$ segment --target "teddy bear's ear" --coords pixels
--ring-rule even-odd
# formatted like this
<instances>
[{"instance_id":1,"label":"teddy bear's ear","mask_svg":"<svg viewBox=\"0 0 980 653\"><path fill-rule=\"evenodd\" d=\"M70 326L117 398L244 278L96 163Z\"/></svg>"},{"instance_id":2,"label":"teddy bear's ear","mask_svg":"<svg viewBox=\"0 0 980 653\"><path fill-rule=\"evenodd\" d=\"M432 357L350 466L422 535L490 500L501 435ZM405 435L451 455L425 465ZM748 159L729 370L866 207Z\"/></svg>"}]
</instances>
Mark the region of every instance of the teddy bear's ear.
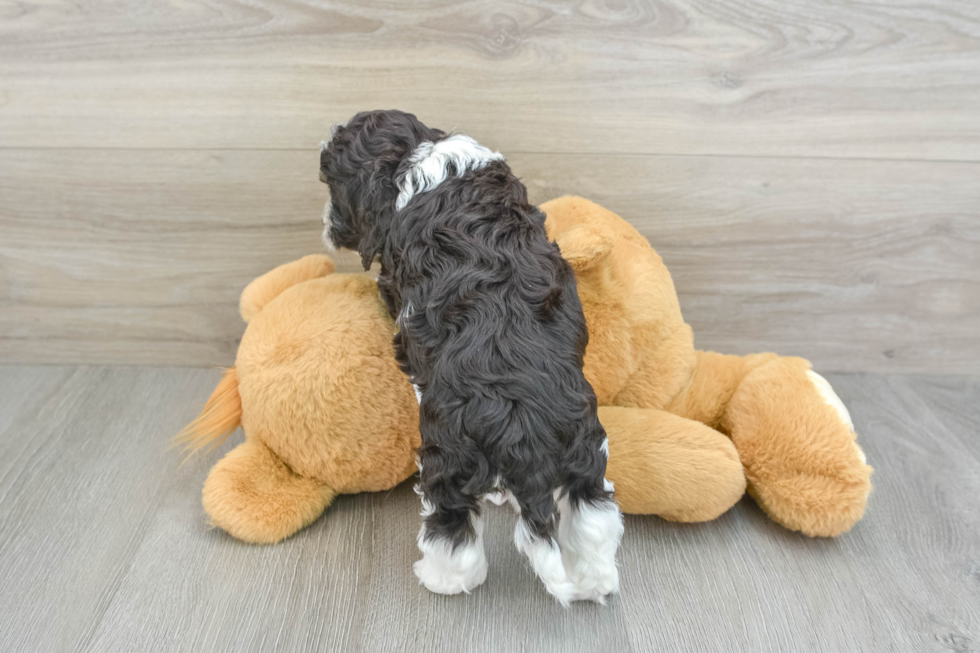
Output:
<instances>
[{"instance_id":1,"label":"teddy bear's ear","mask_svg":"<svg viewBox=\"0 0 980 653\"><path fill-rule=\"evenodd\" d=\"M279 266L254 280L242 292L239 308L242 318L247 323L271 301L285 290L299 283L331 274L335 268L333 261L325 255L309 255L301 259Z\"/></svg>"},{"instance_id":2,"label":"teddy bear's ear","mask_svg":"<svg viewBox=\"0 0 980 653\"><path fill-rule=\"evenodd\" d=\"M613 236L595 227L584 225L579 225L559 234L555 240L559 247L562 255L576 272L585 271L595 266L605 259L612 249L614 241Z\"/></svg>"}]
</instances>

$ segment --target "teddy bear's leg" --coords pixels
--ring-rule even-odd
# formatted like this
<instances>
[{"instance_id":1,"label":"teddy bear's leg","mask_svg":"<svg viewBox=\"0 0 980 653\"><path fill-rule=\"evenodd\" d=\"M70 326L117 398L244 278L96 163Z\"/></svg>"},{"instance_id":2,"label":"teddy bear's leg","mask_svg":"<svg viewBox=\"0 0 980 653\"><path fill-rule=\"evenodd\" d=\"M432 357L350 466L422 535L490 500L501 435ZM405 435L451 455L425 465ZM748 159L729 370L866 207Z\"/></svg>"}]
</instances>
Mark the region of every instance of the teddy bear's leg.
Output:
<instances>
[{"instance_id":1,"label":"teddy bear's leg","mask_svg":"<svg viewBox=\"0 0 980 653\"><path fill-rule=\"evenodd\" d=\"M859 446L846 408L824 379L810 370L808 361L797 358L777 358L747 373L735 391L723 417L723 427L729 432L744 465L750 493L764 511L777 523L810 536L835 536L847 531L862 517L871 488L871 471Z\"/></svg>"},{"instance_id":2,"label":"teddy bear's leg","mask_svg":"<svg viewBox=\"0 0 980 653\"><path fill-rule=\"evenodd\" d=\"M237 538L251 543L275 543L293 534L316 519L330 503L337 492L317 481L297 475L265 445L255 440L248 440L231 451L213 467L205 483L203 491L203 505L213 523Z\"/></svg>"},{"instance_id":3,"label":"teddy bear's leg","mask_svg":"<svg viewBox=\"0 0 980 653\"><path fill-rule=\"evenodd\" d=\"M649 514L679 522L699 522L715 519L733 506L744 495L746 483L742 465L735 447L728 437L704 424L657 409L621 407L599 407L599 418L609 437L609 454L606 475L615 485L615 497L622 511L629 514Z\"/></svg>"}]
</instances>

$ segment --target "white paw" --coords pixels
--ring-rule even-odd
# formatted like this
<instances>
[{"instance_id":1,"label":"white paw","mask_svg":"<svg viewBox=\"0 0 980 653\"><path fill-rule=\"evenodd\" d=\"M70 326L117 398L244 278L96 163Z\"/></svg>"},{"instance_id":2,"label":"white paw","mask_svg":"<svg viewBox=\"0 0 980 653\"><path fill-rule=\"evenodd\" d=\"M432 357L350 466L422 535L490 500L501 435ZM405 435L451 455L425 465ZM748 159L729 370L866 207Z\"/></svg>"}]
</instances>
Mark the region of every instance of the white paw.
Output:
<instances>
[{"instance_id":1,"label":"white paw","mask_svg":"<svg viewBox=\"0 0 980 653\"><path fill-rule=\"evenodd\" d=\"M469 593L485 581L488 569L488 565L485 557L476 561L470 566L446 566L443 561L433 557L426 557L414 563L413 569L421 584L434 593L449 595L464 593Z\"/></svg>"},{"instance_id":2,"label":"white paw","mask_svg":"<svg viewBox=\"0 0 980 653\"><path fill-rule=\"evenodd\" d=\"M549 594L553 596L563 608L568 608L572 601L580 600L577 596L578 590L574 583L568 581L563 582L545 582L545 587Z\"/></svg>"},{"instance_id":3,"label":"white paw","mask_svg":"<svg viewBox=\"0 0 980 653\"><path fill-rule=\"evenodd\" d=\"M419 548L424 557L413 565L414 572L424 586L431 591L440 594L457 594L463 592L468 593L485 581L488 567L483 545L483 527L482 520L471 513L471 520L474 530L475 537L455 547L448 541L440 538L425 538L425 524L421 528L418 539Z\"/></svg>"},{"instance_id":4,"label":"white paw","mask_svg":"<svg viewBox=\"0 0 980 653\"><path fill-rule=\"evenodd\" d=\"M584 574L573 571L570 575L572 582L577 586L573 600L580 601L593 601L605 606L605 600L608 595L619 593L619 577L618 570L614 563L610 566L605 566L601 569L591 568L588 573Z\"/></svg>"}]
</instances>

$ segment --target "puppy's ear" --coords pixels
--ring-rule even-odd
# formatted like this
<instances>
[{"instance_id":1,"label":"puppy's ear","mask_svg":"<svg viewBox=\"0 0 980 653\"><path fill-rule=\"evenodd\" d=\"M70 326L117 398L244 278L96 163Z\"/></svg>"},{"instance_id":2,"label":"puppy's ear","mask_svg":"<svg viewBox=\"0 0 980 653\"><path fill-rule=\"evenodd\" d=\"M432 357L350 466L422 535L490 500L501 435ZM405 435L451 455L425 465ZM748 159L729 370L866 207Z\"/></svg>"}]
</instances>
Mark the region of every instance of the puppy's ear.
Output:
<instances>
[{"instance_id":1,"label":"puppy's ear","mask_svg":"<svg viewBox=\"0 0 980 653\"><path fill-rule=\"evenodd\" d=\"M614 240L611 235L597 228L586 225L578 225L560 234L555 240L559 247L561 254L576 272L580 272L593 268L604 260L612 250Z\"/></svg>"},{"instance_id":2,"label":"puppy's ear","mask_svg":"<svg viewBox=\"0 0 980 653\"><path fill-rule=\"evenodd\" d=\"M361 195L364 200L362 207L362 235L357 248L361 256L363 268L368 270L376 258L382 254L385 240L393 221L395 199L397 192L390 174L379 174L379 163L376 159L364 185L369 190Z\"/></svg>"},{"instance_id":3,"label":"puppy's ear","mask_svg":"<svg viewBox=\"0 0 980 653\"><path fill-rule=\"evenodd\" d=\"M383 246L382 232L376 224L362 237L358 245L357 249L361 257L362 265L365 271L369 270L375 260L382 252Z\"/></svg>"}]
</instances>

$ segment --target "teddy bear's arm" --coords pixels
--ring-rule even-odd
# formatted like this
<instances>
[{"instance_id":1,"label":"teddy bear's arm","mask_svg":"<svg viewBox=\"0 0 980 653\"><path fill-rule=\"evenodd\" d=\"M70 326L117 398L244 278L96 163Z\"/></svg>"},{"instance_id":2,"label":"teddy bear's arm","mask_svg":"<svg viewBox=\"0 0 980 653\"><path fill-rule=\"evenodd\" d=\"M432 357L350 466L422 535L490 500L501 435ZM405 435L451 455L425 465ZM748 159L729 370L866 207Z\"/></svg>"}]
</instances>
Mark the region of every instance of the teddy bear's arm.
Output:
<instances>
[{"instance_id":1,"label":"teddy bear's arm","mask_svg":"<svg viewBox=\"0 0 980 653\"><path fill-rule=\"evenodd\" d=\"M271 301L288 288L304 281L326 276L334 272L335 266L332 260L324 255L309 255L298 260L281 265L252 281L243 291L240 300L240 313L246 324Z\"/></svg>"}]
</instances>

